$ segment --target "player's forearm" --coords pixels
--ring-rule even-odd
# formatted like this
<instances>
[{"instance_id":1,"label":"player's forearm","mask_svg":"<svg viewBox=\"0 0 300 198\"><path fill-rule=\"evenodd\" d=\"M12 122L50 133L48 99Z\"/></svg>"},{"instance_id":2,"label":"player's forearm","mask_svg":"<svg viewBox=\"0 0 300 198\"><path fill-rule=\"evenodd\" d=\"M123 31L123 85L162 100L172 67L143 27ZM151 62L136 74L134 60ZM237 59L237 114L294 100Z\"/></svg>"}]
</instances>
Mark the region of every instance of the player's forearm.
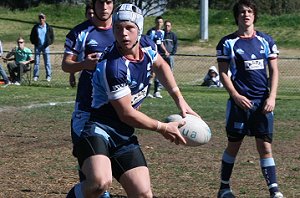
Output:
<instances>
[{"instance_id":1,"label":"player's forearm","mask_svg":"<svg viewBox=\"0 0 300 198\"><path fill-rule=\"evenodd\" d=\"M277 94L278 86L279 77L278 75L278 71L273 71L271 72L270 83L270 92L269 97L271 97L276 98Z\"/></svg>"},{"instance_id":2,"label":"player's forearm","mask_svg":"<svg viewBox=\"0 0 300 198\"><path fill-rule=\"evenodd\" d=\"M119 116L122 121L123 122L135 128L145 129L147 130L156 131L160 132L160 128L161 130L164 126L164 123L157 123L160 121L151 118L145 114L137 110L133 109L130 112L126 113L126 112ZM160 126L157 125L159 124Z\"/></svg>"},{"instance_id":3,"label":"player's forearm","mask_svg":"<svg viewBox=\"0 0 300 198\"><path fill-rule=\"evenodd\" d=\"M71 59L67 58L64 57L63 61L62 62L62 70L65 72L71 73L75 73L81 71L85 67L84 64L83 60L82 62L77 62Z\"/></svg>"},{"instance_id":4,"label":"player's forearm","mask_svg":"<svg viewBox=\"0 0 300 198\"><path fill-rule=\"evenodd\" d=\"M231 80L228 75L229 74L221 73L220 76L220 80L223 85L231 97L234 98L239 95L239 94L235 88Z\"/></svg>"}]
</instances>

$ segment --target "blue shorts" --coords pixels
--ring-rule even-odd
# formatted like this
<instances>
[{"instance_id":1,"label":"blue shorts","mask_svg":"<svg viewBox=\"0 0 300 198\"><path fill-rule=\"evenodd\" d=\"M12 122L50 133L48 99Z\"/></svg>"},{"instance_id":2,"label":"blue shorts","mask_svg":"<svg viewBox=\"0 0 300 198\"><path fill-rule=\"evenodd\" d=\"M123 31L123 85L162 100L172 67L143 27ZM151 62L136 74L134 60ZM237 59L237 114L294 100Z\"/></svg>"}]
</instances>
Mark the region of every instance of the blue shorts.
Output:
<instances>
[{"instance_id":1,"label":"blue shorts","mask_svg":"<svg viewBox=\"0 0 300 198\"><path fill-rule=\"evenodd\" d=\"M226 128L227 136L229 141L238 141L243 139L246 135L250 136L254 136L258 138L261 138L268 142L272 142L273 128L274 120L274 116L273 112L265 114L262 113L262 110L265 100L252 100L253 105L251 109L245 110L236 105L233 99L229 99L227 103L226 118Z\"/></svg>"},{"instance_id":2,"label":"blue shorts","mask_svg":"<svg viewBox=\"0 0 300 198\"><path fill-rule=\"evenodd\" d=\"M128 170L141 166L147 166L145 158L141 150L136 136L132 135L126 139L123 137L122 139L118 138L116 130L106 125L95 122L90 121L86 123L80 137L73 138L77 135L72 132L73 144L74 142L73 150L73 154L78 160L79 166L82 167L84 160L91 156L100 154L105 155L110 158L112 167L112 172L114 177L119 180L122 174Z\"/></svg>"}]
</instances>

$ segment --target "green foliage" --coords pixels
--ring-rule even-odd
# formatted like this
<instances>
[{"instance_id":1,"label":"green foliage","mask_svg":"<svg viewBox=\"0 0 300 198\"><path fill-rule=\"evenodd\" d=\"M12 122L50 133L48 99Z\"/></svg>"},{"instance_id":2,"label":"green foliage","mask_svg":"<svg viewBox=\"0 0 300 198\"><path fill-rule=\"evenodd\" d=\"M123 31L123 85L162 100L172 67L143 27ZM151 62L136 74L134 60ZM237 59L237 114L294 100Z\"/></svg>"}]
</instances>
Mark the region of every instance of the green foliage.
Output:
<instances>
[{"instance_id":1,"label":"green foliage","mask_svg":"<svg viewBox=\"0 0 300 198\"><path fill-rule=\"evenodd\" d=\"M37 22L37 17L38 13L43 12L47 15L47 22L54 27L56 41L54 42L63 44L66 35L70 29L84 20L84 6L80 5L56 4L57 5L40 4L40 6L31 8L25 11L18 10L12 11L0 7L0 26L2 27L0 30L0 39L5 42L15 41L18 35L22 34L27 41L33 24ZM235 26L231 10L221 10L209 9L209 38L208 42L202 43L199 42L200 22L200 15L198 10L187 8L183 8L181 9L168 9L166 13L163 14L164 19L172 20L173 25L173 29L177 34L181 45L199 45L205 47L215 46L219 40L221 36L228 34L237 29L236 24ZM259 19L256 25L257 29L271 34L280 46L286 48L299 48L300 44L299 38L300 36L299 26L300 20L300 14L295 13L293 14L286 14L278 16L273 16L265 14L260 15ZM150 28L154 26L154 21L155 17L145 17L144 33Z\"/></svg>"}]
</instances>

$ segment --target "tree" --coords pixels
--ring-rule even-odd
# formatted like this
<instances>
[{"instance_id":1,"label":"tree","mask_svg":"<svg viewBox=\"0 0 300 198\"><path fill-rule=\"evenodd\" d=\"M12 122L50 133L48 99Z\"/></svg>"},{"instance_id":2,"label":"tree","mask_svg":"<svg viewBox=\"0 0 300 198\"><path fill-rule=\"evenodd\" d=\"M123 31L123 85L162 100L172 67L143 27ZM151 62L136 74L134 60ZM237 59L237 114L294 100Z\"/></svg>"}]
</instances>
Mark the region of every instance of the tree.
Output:
<instances>
[{"instance_id":1,"label":"tree","mask_svg":"<svg viewBox=\"0 0 300 198\"><path fill-rule=\"evenodd\" d=\"M29 8L29 7L38 6L41 0L2 0L0 3L1 6L5 6L8 7L12 10L18 9L23 10Z\"/></svg>"}]
</instances>

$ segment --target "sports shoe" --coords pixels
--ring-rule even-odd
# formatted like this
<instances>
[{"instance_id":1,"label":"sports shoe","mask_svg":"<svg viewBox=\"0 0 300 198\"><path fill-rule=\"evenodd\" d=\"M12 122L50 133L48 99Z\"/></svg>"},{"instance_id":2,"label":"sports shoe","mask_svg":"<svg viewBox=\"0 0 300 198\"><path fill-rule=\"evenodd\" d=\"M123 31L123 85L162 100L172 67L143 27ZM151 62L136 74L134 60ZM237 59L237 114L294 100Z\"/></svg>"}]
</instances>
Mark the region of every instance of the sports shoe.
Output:
<instances>
[{"instance_id":1,"label":"sports shoe","mask_svg":"<svg viewBox=\"0 0 300 198\"><path fill-rule=\"evenodd\" d=\"M51 81L51 77L48 76L46 79L49 83Z\"/></svg>"},{"instance_id":2,"label":"sports shoe","mask_svg":"<svg viewBox=\"0 0 300 198\"><path fill-rule=\"evenodd\" d=\"M152 94L149 93L147 96L149 98L154 98Z\"/></svg>"},{"instance_id":3,"label":"sports shoe","mask_svg":"<svg viewBox=\"0 0 300 198\"><path fill-rule=\"evenodd\" d=\"M235 197L231 189L229 188L225 188L227 189L223 189L219 190L218 195L217 197L220 198L235 198Z\"/></svg>"},{"instance_id":4,"label":"sports shoe","mask_svg":"<svg viewBox=\"0 0 300 198\"><path fill-rule=\"evenodd\" d=\"M155 92L154 95L155 98L163 98L160 92Z\"/></svg>"},{"instance_id":5,"label":"sports shoe","mask_svg":"<svg viewBox=\"0 0 300 198\"><path fill-rule=\"evenodd\" d=\"M283 194L280 192L275 192L274 194L269 197L271 198L284 198Z\"/></svg>"},{"instance_id":6,"label":"sports shoe","mask_svg":"<svg viewBox=\"0 0 300 198\"><path fill-rule=\"evenodd\" d=\"M33 79L34 81L38 81L38 77L34 77Z\"/></svg>"},{"instance_id":7,"label":"sports shoe","mask_svg":"<svg viewBox=\"0 0 300 198\"><path fill-rule=\"evenodd\" d=\"M9 80L7 83L4 84L6 85L0 86L4 88L12 84Z\"/></svg>"},{"instance_id":8,"label":"sports shoe","mask_svg":"<svg viewBox=\"0 0 300 198\"><path fill-rule=\"evenodd\" d=\"M16 81L15 83L14 81L14 85L20 86L21 85L20 82Z\"/></svg>"}]
</instances>

